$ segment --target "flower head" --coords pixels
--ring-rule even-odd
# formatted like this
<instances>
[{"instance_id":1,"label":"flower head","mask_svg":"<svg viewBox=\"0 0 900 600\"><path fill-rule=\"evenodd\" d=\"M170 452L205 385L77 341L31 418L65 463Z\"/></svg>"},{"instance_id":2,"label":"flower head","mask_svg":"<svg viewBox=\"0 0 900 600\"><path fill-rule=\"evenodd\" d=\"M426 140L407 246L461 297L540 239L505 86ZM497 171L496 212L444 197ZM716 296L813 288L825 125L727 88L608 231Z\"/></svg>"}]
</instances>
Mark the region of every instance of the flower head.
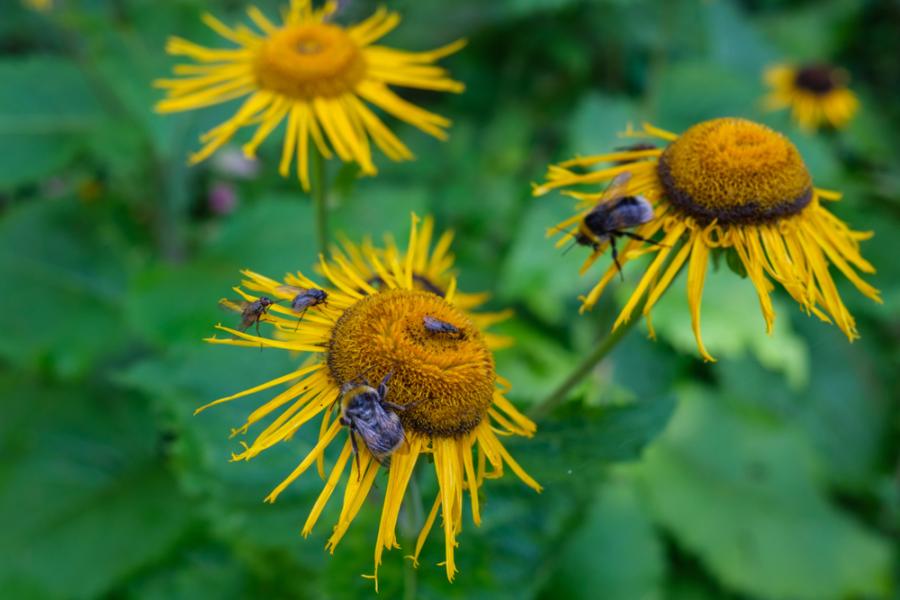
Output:
<instances>
[{"instance_id":1,"label":"flower head","mask_svg":"<svg viewBox=\"0 0 900 600\"><path fill-rule=\"evenodd\" d=\"M782 65L773 66L766 70L764 78L771 89L770 93L764 100L765 105L770 111L791 107L793 119L803 128L811 131L826 125L835 128L842 128L850 122L857 110L859 103L855 94L847 87L849 76L845 70L825 64L810 64L797 67Z\"/></svg>"},{"instance_id":2,"label":"flower head","mask_svg":"<svg viewBox=\"0 0 900 600\"><path fill-rule=\"evenodd\" d=\"M578 226L603 197L603 193L574 191L570 186L601 184L626 171L633 175L622 195L643 196L653 205L653 218L630 232L655 243L630 238L617 250L621 265L645 254L654 256L615 323L614 329L630 319L643 300L642 311L653 333L650 312L684 266L687 270L687 286L693 328L700 353L707 360L713 360L703 345L700 328L701 300L710 252L732 252L755 287L767 328L771 332L775 316L770 298L774 281L781 285L804 310L827 322L834 322L851 340L858 337L853 317L842 302L829 269L832 264L865 295L880 302L878 291L860 278L857 272L874 273L874 267L861 256L858 243L873 234L853 231L822 206L823 201L840 199L837 193L816 188L795 146L784 136L760 124L741 119L725 118L698 123L679 136L645 124L641 133L629 131L628 135L658 138L665 147L633 149L571 160L549 169L546 183L535 188L536 196L558 188L577 200L576 214L547 233L563 233L559 246L577 234ZM592 308L618 270L613 264L583 300L582 310ZM581 269L584 273L616 239L625 234L614 232L588 258ZM604 163L616 165L586 172L583 168Z\"/></svg>"},{"instance_id":3,"label":"flower head","mask_svg":"<svg viewBox=\"0 0 900 600\"><path fill-rule=\"evenodd\" d=\"M328 21L337 4L329 1L320 9L312 9L311 0L292 0L280 24L273 23L257 7L248 7L248 15L258 31L242 25L231 28L207 13L203 22L238 48L213 50L176 37L167 42L168 53L188 57L196 63L177 65L174 72L179 78L158 80L154 85L167 90L167 97L156 105L157 112L166 113L197 109L244 97L245 101L231 118L200 137L204 147L190 157L191 164L202 161L228 142L241 128L255 126L255 132L242 149L248 157L254 157L259 145L284 121L286 126L279 171L287 177L296 154L298 176L304 189L308 189L310 143L327 159L336 154L343 162L356 162L365 175L377 173L371 157L370 140L392 160L410 160L413 154L370 108L369 104L442 140L450 121L402 99L389 86L460 93L464 87L433 63L463 47L461 40L431 51L413 53L373 44L399 25L399 15L380 9L363 22L345 28Z\"/></svg>"},{"instance_id":4,"label":"flower head","mask_svg":"<svg viewBox=\"0 0 900 600\"><path fill-rule=\"evenodd\" d=\"M487 322L504 318L502 313L487 317L472 311L485 297L460 295L447 271L452 263L446 234L430 252L433 223L429 217L421 227L414 216L408 248L402 253L393 244L378 249L367 243L360 247L347 242L318 264L328 283L321 286L300 273L288 275L282 283L247 270L239 292L249 303L264 297L275 300L261 320L272 327L274 337L259 336L219 325L232 339L210 338L208 342L256 348L260 345L311 354L311 359L282 377L215 401L200 409L285 384L291 384L252 413L236 432L243 434L262 419L279 413L234 460L247 460L291 437L310 420L320 419L318 444L265 500L272 502L292 482L315 464L326 482L303 527L303 536L309 534L348 468L341 513L326 547L333 551L360 509L380 470L388 471L382 513L375 549L375 576L384 550L398 547L395 530L400 507L420 457L431 456L439 489L412 556L416 561L440 510L444 529L446 573L451 580L455 572L454 553L456 535L461 531L464 494L468 492L474 524L480 524L479 491L485 479L501 476L505 465L530 487L541 490L506 451L497 434L531 436L536 427L503 396L507 383L496 375L492 350L497 340L480 330ZM371 453L366 433L343 434L347 402L355 382L368 381L373 389L385 380L384 410L396 413L403 430L403 443L385 459L382 452ZM276 301L290 301L297 288L316 288L327 292L327 302L310 307L298 325L296 313ZM454 334L430 332L424 325L426 316L453 325ZM325 469L326 452L336 439L345 440L329 471Z\"/></svg>"},{"instance_id":5,"label":"flower head","mask_svg":"<svg viewBox=\"0 0 900 600\"><path fill-rule=\"evenodd\" d=\"M22 0L22 4L26 7L32 10L40 12L49 12L53 7L53 0Z\"/></svg>"}]
</instances>

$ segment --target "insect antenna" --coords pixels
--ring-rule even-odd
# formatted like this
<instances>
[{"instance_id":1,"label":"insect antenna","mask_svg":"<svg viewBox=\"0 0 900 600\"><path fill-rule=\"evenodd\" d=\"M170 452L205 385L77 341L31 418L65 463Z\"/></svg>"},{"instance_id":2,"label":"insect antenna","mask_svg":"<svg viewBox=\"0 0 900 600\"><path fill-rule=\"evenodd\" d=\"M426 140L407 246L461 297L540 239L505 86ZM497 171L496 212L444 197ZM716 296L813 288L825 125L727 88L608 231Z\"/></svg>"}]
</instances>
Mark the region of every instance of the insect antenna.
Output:
<instances>
[{"instance_id":1,"label":"insect antenna","mask_svg":"<svg viewBox=\"0 0 900 600\"><path fill-rule=\"evenodd\" d=\"M577 239L573 239L572 243L562 252L562 256L564 256L570 251L577 245L578 245Z\"/></svg>"}]
</instances>

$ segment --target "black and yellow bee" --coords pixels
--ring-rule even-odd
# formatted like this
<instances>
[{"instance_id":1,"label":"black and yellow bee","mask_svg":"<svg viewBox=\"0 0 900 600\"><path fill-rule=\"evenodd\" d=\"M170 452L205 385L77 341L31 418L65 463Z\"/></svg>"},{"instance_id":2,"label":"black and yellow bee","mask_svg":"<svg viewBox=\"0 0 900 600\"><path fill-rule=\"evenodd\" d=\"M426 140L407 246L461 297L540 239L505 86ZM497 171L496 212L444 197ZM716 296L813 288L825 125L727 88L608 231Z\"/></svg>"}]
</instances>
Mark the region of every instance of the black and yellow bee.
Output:
<instances>
[{"instance_id":1,"label":"black and yellow bee","mask_svg":"<svg viewBox=\"0 0 900 600\"><path fill-rule=\"evenodd\" d=\"M392 403L387 400L388 386L392 373L388 373L376 388L371 386L368 380L362 376L341 385L341 408L340 423L349 428L350 439L359 474L359 459L356 435L358 435L371 453L383 466L389 467L391 454L400 447L405 439L404 430L396 411L405 410L405 406Z\"/></svg>"},{"instance_id":2,"label":"black and yellow bee","mask_svg":"<svg viewBox=\"0 0 900 600\"><path fill-rule=\"evenodd\" d=\"M621 266L618 259L617 239L622 236L654 244L658 243L625 229L638 226L651 221L654 215L652 204L643 196L627 194L627 185L631 178L631 173L626 171L614 178L595 207L580 221L578 227L572 235L576 244L590 247L597 251L604 242L609 242L614 262L621 275Z\"/></svg>"}]
</instances>

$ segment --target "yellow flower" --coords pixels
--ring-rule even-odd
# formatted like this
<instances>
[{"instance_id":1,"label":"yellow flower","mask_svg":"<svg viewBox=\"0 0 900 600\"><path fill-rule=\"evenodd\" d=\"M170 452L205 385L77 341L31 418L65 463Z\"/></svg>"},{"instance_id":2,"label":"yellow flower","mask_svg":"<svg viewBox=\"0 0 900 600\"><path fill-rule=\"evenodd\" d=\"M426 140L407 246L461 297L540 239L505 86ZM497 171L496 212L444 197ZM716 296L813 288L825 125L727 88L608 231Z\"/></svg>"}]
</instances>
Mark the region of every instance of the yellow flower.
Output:
<instances>
[{"instance_id":1,"label":"yellow flower","mask_svg":"<svg viewBox=\"0 0 900 600\"><path fill-rule=\"evenodd\" d=\"M454 305L467 312L478 329L482 330L484 338L492 349L506 348L512 344L511 338L485 331L490 326L506 319L513 315L511 310L495 312L472 312L484 304L491 296L487 293L465 293L455 289L455 278L452 269L455 258L449 251L454 233L450 230L444 232L437 241L433 251L429 252L434 232L434 219L428 215L423 221L417 235L416 261L413 266L413 288L444 296L447 289L454 288ZM328 264L333 271L339 269L341 265L334 260L339 259L348 264L366 281L374 287L381 288L385 285L368 257L376 257L381 264L390 264L398 260L402 265L406 257L390 235L384 237L384 248L376 248L370 239L364 239L360 247L346 239L341 241L341 247L331 247L332 260Z\"/></svg>"},{"instance_id":2,"label":"yellow flower","mask_svg":"<svg viewBox=\"0 0 900 600\"><path fill-rule=\"evenodd\" d=\"M840 194L814 187L805 165L795 146L784 136L760 124L741 119L725 118L698 123L679 136L646 124L640 134L629 130L626 135L659 139L665 147L632 149L576 159L549 168L546 182L534 189L537 196L554 189L607 182L626 170L632 174L626 194L643 196L654 206L654 218L633 231L647 240L661 233L655 245L631 238L619 248L619 260L623 264L648 253L653 258L614 324L614 329L629 321L643 299L642 311L653 334L650 312L684 265L687 269L687 285L692 324L699 351L705 360L713 360L703 345L700 326L702 292L710 251L732 253L754 284L768 331L772 329L775 316L770 298L774 281L781 285L805 311L836 325L852 340L858 337L854 319L841 300L829 269L832 264L863 294L880 303L879 292L860 278L857 272L874 273L874 267L860 255L859 244L873 233L854 231L824 208L821 201L840 199ZM559 247L574 236L579 224L603 194L566 190L562 192L577 199L576 214L548 231L548 235L563 232ZM592 308L618 270L612 264L584 299L582 310ZM607 248L606 241L590 255L581 269L583 274ZM593 171L583 169L602 163L615 164Z\"/></svg>"},{"instance_id":3,"label":"yellow flower","mask_svg":"<svg viewBox=\"0 0 900 600\"><path fill-rule=\"evenodd\" d=\"M776 65L766 70L764 78L772 90L764 100L765 107L770 110L778 110L791 107L793 119L804 129L811 131L825 125L835 128L842 128L848 124L858 109L859 102L855 94L848 89L849 75L845 70L822 64L811 64L798 67L783 65Z\"/></svg>"},{"instance_id":4,"label":"yellow flower","mask_svg":"<svg viewBox=\"0 0 900 600\"><path fill-rule=\"evenodd\" d=\"M22 4L26 7L32 10L40 12L49 12L53 7L53 0L22 0Z\"/></svg>"},{"instance_id":5,"label":"yellow flower","mask_svg":"<svg viewBox=\"0 0 900 600\"><path fill-rule=\"evenodd\" d=\"M439 490L412 553L415 563L440 510L444 533L446 574L451 581L456 571L454 557L457 534L461 531L464 496L468 491L474 524L480 524L479 491L485 479L500 477L506 465L528 486L541 490L508 453L498 435L532 436L536 427L503 396L509 384L496 375L492 350L496 339L480 331L489 322L505 318L505 314L483 315L469 311L484 301L484 296L458 294L455 279L447 273L452 265L447 234L430 251L433 223L429 217L421 227L415 215L407 249L401 253L393 243L382 249L345 242L343 251L335 250L329 261L321 257L319 267L329 283L322 286L300 273L287 275L282 283L247 270L239 293L249 303L263 296L289 303L298 288L318 288L327 292L327 302L310 308L298 326L298 315L282 304L272 304L262 320L274 329L274 337L262 337L218 325L233 338L209 338L208 342L257 348L261 346L309 354L311 358L286 375L211 403L198 410L285 384L290 386L256 409L234 433L244 434L263 418L279 413L234 460L249 460L265 450L292 437L304 424L319 417L318 442L292 473L265 498L272 503L287 486L315 464L325 484L301 531L308 536L348 468L340 517L326 546L332 553L359 511L382 466L358 436L359 455L354 461L350 435L341 433L341 385L365 377L375 386L389 373L387 401L406 407L397 411L406 439L390 458L374 558L376 583L383 550L399 547L395 530L400 507L416 465L427 454L432 460ZM456 334L434 334L426 330L423 317L433 317L459 328ZM325 452L339 436L344 440L329 472L325 468Z\"/></svg>"},{"instance_id":6,"label":"yellow flower","mask_svg":"<svg viewBox=\"0 0 900 600\"><path fill-rule=\"evenodd\" d=\"M243 127L256 126L255 132L242 149L248 157L254 157L259 145L283 122L287 122L279 170L282 176L288 177L295 154L297 172L303 188L309 190L310 139L325 159L335 154L344 162L356 162L365 175L377 173L371 157L370 140L393 161L413 159L412 153L367 105L367 103L442 140L450 121L402 99L389 86L460 93L465 87L433 63L463 47L464 40L431 51L408 52L374 44L400 23L399 15L379 8L370 18L346 28L327 21L338 3L329 1L320 9L312 9L311 0L292 0L279 26L271 21L256 7L246 9L251 20L261 33L241 24L232 29L208 13L203 21L221 36L239 47L231 49L210 49L175 36L167 42L167 53L192 58L196 63L178 65L173 69L178 78L158 80L154 85L167 90L167 97L156 105L157 112L169 113L206 107L238 98L247 97L233 116L201 137L203 147L189 158L192 164L202 161L224 145Z\"/></svg>"}]
</instances>

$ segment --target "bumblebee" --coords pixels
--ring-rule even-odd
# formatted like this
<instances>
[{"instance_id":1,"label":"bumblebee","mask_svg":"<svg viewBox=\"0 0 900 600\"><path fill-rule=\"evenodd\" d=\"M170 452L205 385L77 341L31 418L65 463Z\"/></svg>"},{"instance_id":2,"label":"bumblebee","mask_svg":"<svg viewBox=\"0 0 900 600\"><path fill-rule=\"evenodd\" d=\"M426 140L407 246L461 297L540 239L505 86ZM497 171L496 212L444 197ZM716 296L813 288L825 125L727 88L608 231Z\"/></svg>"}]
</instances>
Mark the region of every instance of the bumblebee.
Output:
<instances>
[{"instance_id":1,"label":"bumblebee","mask_svg":"<svg viewBox=\"0 0 900 600\"><path fill-rule=\"evenodd\" d=\"M322 289L316 288L302 288L291 286L279 286L278 291L291 294L294 294L291 304L292 311L300 314L295 330L298 328L307 310L312 307L327 303L328 293Z\"/></svg>"},{"instance_id":2,"label":"bumblebee","mask_svg":"<svg viewBox=\"0 0 900 600\"><path fill-rule=\"evenodd\" d=\"M609 241L613 260L621 276L621 266L618 259L617 239L623 236L649 243L659 245L654 241L626 230L651 221L654 215L652 206L648 200L642 196L628 195L626 191L627 185L631 178L631 173L627 171L618 175L609 185L598 203L580 222L577 229L572 233L576 244L590 247L597 252L602 244Z\"/></svg>"},{"instance_id":3,"label":"bumblebee","mask_svg":"<svg viewBox=\"0 0 900 600\"><path fill-rule=\"evenodd\" d=\"M397 411L403 411L407 407L387 401L388 383L393 373L388 373L376 388L371 386L367 379L363 377L346 382L341 387L341 409L340 424L348 427L353 452L355 456L358 475L360 472L357 439L357 434L377 461L386 467L390 467L390 456L405 441L405 434Z\"/></svg>"}]
</instances>

